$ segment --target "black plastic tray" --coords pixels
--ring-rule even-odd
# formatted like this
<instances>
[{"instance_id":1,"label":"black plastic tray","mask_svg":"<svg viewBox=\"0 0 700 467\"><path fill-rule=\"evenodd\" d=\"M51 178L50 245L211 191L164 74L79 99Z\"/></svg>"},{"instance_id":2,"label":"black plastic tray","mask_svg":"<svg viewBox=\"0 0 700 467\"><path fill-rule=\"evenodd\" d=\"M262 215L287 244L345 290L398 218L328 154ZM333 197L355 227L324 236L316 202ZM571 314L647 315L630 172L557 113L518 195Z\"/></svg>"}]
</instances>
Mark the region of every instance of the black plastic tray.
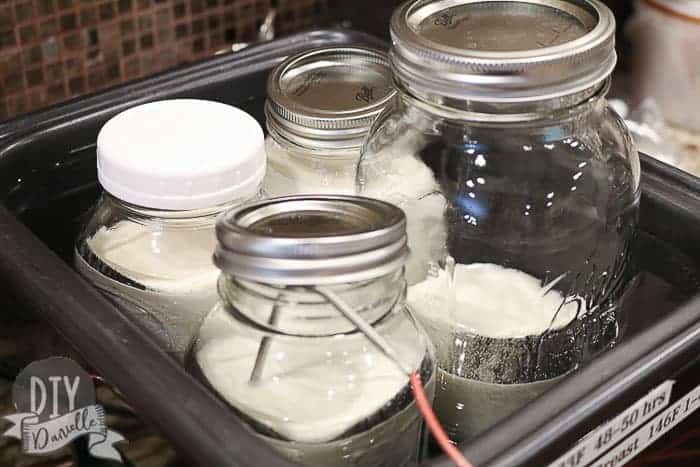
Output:
<instances>
[{"instance_id":1,"label":"black plastic tray","mask_svg":"<svg viewBox=\"0 0 700 467\"><path fill-rule=\"evenodd\" d=\"M178 450L201 466L291 466L249 433L245 426L216 398L180 368L71 269L72 243L84 212L98 196L94 159L95 139L100 126L115 113L138 103L170 97L194 97L218 100L240 106L262 121L266 73L286 55L308 47L355 42L382 46L378 40L363 34L345 31L313 31L222 56L0 124L0 197L5 207L0 207L0 287L10 288L12 297L0 298L0 311L12 305L14 312L37 314L61 333L85 359L123 394L141 416L156 425ZM675 377L700 357L700 301L683 306L700 288L700 187L699 180L644 157L641 231L635 248L643 278L634 299L633 319L624 341L503 422L462 447L478 466L544 466L590 430L668 377ZM444 458L427 461L434 466L450 465Z\"/></svg>"}]
</instances>

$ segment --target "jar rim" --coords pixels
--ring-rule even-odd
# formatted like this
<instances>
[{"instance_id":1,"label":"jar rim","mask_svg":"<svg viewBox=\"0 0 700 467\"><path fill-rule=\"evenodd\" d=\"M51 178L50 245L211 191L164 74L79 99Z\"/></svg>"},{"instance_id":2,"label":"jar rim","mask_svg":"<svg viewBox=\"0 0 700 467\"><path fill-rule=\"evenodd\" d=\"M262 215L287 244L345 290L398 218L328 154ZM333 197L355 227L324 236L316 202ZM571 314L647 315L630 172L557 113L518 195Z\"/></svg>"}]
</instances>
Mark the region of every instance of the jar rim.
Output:
<instances>
[{"instance_id":1,"label":"jar rim","mask_svg":"<svg viewBox=\"0 0 700 467\"><path fill-rule=\"evenodd\" d=\"M376 278L401 268L408 257L405 215L400 208L379 200L354 196L332 195L298 195L270 199L232 209L220 216L216 226L218 243L214 257L215 264L223 271L241 278L263 283L287 285L313 285L346 283Z\"/></svg>"},{"instance_id":2,"label":"jar rim","mask_svg":"<svg viewBox=\"0 0 700 467\"><path fill-rule=\"evenodd\" d=\"M393 15L391 23L392 49L389 56L396 79L419 94L426 94L457 99L497 103L511 103L550 99L582 91L604 80L611 74L617 59L615 48L615 19L608 7L598 0L413 0L402 5ZM567 15L584 25L593 20L588 31L573 40L550 46L537 45L528 49L514 50L481 50L469 44L460 48L446 39L440 42L417 26L443 11L459 11L464 17L445 26L449 28L458 23L464 27L470 26L460 22L469 18L469 9L476 5L493 5L499 4L529 5L549 8ZM439 37L444 38L445 31L441 31Z\"/></svg>"},{"instance_id":3,"label":"jar rim","mask_svg":"<svg viewBox=\"0 0 700 467\"><path fill-rule=\"evenodd\" d=\"M268 129L284 135L285 139L302 146L333 148L358 147L371 125L395 94L392 84L391 69L385 52L372 48L360 46L326 46L305 51L288 58L276 67L268 77L265 109Z\"/></svg>"}]
</instances>

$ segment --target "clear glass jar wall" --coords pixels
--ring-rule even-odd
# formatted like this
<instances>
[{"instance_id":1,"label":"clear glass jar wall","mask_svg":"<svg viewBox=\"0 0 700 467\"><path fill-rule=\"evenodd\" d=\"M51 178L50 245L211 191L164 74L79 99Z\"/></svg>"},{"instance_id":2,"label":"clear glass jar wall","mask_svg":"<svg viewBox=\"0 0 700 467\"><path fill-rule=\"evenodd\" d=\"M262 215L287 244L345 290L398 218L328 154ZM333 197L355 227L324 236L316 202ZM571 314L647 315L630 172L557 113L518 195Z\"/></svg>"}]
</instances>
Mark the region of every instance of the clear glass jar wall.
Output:
<instances>
[{"instance_id":1,"label":"clear glass jar wall","mask_svg":"<svg viewBox=\"0 0 700 467\"><path fill-rule=\"evenodd\" d=\"M392 19L393 48L391 58L396 75L398 98L377 120L364 146L358 172L358 194L394 202L406 211L409 242L414 255L407 267L408 301L436 345L440 370L435 410L454 441L462 441L480 432L556 383L557 379L618 340L625 322L621 302L630 282L630 248L637 221L640 171L638 157L623 122L606 104L607 76L614 61L612 14L600 2L589 2L585 10L579 2L553 1L544 6L518 2L420 1L404 5ZM551 38L553 52L548 56L546 40L521 28L550 8L564 10L546 21L561 21L571 12L583 31L572 28ZM561 57L567 40L587 51L593 62L573 69ZM503 28L499 41L493 41L493 32L479 23ZM586 41L586 30L598 37L590 48ZM480 60L493 51L495 59L484 64ZM512 75L502 74L511 67Z\"/></svg>"},{"instance_id":2,"label":"clear glass jar wall","mask_svg":"<svg viewBox=\"0 0 700 467\"><path fill-rule=\"evenodd\" d=\"M270 444L291 459L310 466L404 466L415 465L421 441L422 420L415 407L406 376L359 332L323 297L306 288L283 288L237 280L229 276L221 276L222 300L205 319L194 345L189 364L191 371L209 384L222 397ZM432 396L434 392L434 370L429 342L406 308L403 297L405 286L401 271L369 282L345 284L333 287L338 296L355 309L362 310L362 315L391 345L410 368L418 368ZM257 355L266 337L270 342L259 377L253 375ZM278 316L274 326L268 324L274 309Z\"/></svg>"},{"instance_id":3,"label":"clear glass jar wall","mask_svg":"<svg viewBox=\"0 0 700 467\"><path fill-rule=\"evenodd\" d=\"M279 138L269 135L265 139L265 146L268 162L267 172L263 188L266 194L272 197L294 194L313 193L353 194L355 190L355 183L357 164L360 154L360 147L341 150L329 150L306 148L292 145Z\"/></svg>"},{"instance_id":4,"label":"clear glass jar wall","mask_svg":"<svg viewBox=\"0 0 700 467\"><path fill-rule=\"evenodd\" d=\"M261 197L238 199L224 205L206 209L179 211L154 210L131 205L105 193L99 200L76 241L75 262L77 270L140 325L152 333L161 346L181 360L203 317L219 299L216 286L220 271L212 262L211 257L216 245L214 230L216 217L227 209Z\"/></svg>"},{"instance_id":5,"label":"clear glass jar wall","mask_svg":"<svg viewBox=\"0 0 700 467\"><path fill-rule=\"evenodd\" d=\"M517 383L539 381L563 374L616 340L622 323L616 306L628 280L629 250L637 220L639 173L638 161L621 120L606 105L601 91L584 104L554 112L550 118L531 122L501 123L451 120L412 105L412 98L402 92L393 110L386 112L370 137L360 165L358 193L395 202L407 212L409 237L414 255L409 264L409 301L436 343L440 367L450 375L492 383ZM486 428L503 414L503 401L491 401L482 412L457 414L455 438L462 438ZM522 271L537 279L543 298L517 291L519 277L506 269ZM547 388L542 384L540 390L511 405L510 411ZM483 263L501 266L502 270L477 267ZM438 404L442 403L439 390L454 383L438 384ZM501 338L520 338L505 344ZM498 331L499 322L510 328ZM503 313L501 321L492 313Z\"/></svg>"}]
</instances>

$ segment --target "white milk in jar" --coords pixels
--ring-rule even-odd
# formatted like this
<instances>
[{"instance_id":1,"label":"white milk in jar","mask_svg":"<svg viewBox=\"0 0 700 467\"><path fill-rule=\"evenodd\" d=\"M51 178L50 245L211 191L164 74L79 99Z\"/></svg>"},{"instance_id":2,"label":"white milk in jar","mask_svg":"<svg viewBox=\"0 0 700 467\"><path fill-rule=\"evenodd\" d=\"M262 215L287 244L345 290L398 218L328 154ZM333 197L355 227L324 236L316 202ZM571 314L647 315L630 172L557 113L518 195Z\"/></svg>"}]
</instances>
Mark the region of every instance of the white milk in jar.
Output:
<instances>
[{"instance_id":1,"label":"white milk in jar","mask_svg":"<svg viewBox=\"0 0 700 467\"><path fill-rule=\"evenodd\" d=\"M519 357L530 357L519 345L527 338L533 340L550 330L559 330L584 314L581 300L565 300L559 292L542 286L539 280L523 272L493 264L448 265L447 271L439 268L436 274L409 289L407 301L425 327L428 334L436 345L439 365L435 409L440 415L441 422L452 439L465 440L483 431L541 394L558 381L558 377L524 383L528 377L517 370L514 375L507 366L516 364Z\"/></svg>"}]
</instances>

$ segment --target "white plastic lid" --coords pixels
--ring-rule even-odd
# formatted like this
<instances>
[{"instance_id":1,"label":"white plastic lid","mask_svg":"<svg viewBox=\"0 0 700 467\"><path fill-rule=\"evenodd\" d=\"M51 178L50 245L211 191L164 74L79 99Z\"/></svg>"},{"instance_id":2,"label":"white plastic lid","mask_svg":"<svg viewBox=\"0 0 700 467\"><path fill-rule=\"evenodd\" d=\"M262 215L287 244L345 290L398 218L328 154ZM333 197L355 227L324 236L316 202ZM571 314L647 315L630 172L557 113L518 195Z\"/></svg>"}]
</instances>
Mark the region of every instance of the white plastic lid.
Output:
<instances>
[{"instance_id":1,"label":"white plastic lid","mask_svg":"<svg viewBox=\"0 0 700 467\"><path fill-rule=\"evenodd\" d=\"M255 119L245 112L232 106L212 101L189 99L178 99L153 102L131 108L113 117L102 127L97 140L97 168L99 182L106 191L120 200L147 208L167 210L186 210L206 208L254 195L264 176L266 162L263 131Z\"/></svg>"}]
</instances>

